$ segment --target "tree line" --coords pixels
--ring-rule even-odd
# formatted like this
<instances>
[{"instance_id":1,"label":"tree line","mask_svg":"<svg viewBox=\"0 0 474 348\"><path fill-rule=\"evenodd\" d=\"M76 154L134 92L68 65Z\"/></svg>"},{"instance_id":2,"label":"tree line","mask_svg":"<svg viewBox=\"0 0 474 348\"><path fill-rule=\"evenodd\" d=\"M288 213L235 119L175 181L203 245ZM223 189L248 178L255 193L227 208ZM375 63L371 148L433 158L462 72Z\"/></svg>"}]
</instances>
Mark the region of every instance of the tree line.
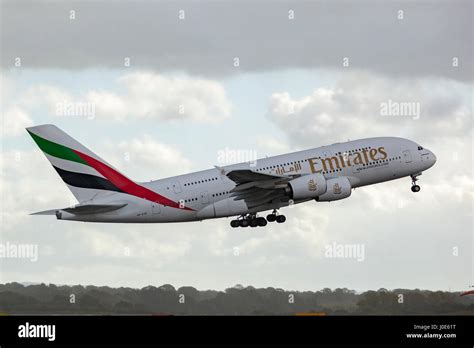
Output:
<instances>
[{"instance_id":1,"label":"tree line","mask_svg":"<svg viewBox=\"0 0 474 348\"><path fill-rule=\"evenodd\" d=\"M140 314L163 315L293 315L297 314L358 315L438 314L463 315L474 315L474 295L460 296L459 292L399 289L388 290L383 288L375 291L366 291L361 293L345 288L330 289L326 288L316 291L294 291L271 287L257 288L250 286L235 285L222 291L210 290L199 290L188 285L177 289L168 283L159 287L149 286L138 289L125 287L115 288L104 286L63 285L45 284L25 285L18 283L0 284L0 314Z\"/></svg>"}]
</instances>

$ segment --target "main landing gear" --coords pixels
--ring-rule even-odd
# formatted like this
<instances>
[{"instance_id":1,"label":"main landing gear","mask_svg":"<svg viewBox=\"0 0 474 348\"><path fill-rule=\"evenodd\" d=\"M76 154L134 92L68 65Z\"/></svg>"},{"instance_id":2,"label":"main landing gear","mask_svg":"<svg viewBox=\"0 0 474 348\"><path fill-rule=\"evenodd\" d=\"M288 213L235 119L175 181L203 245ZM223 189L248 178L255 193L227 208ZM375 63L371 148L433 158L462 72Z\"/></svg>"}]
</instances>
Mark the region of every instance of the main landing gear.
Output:
<instances>
[{"instance_id":1,"label":"main landing gear","mask_svg":"<svg viewBox=\"0 0 474 348\"><path fill-rule=\"evenodd\" d=\"M268 222L272 222L276 221L278 223L283 223L286 221L286 217L283 215L277 215L277 211L275 210L273 210L273 211L271 214L267 215L267 220Z\"/></svg>"},{"instance_id":2,"label":"main landing gear","mask_svg":"<svg viewBox=\"0 0 474 348\"><path fill-rule=\"evenodd\" d=\"M276 209L271 214L267 215L267 218L261 217L257 217L256 214L251 214L243 215L239 218L231 221L230 223L231 227L235 228L240 227L258 227L256 226L262 227L267 225L267 221L270 222L284 223L286 221L286 217L283 215L277 215Z\"/></svg>"},{"instance_id":3,"label":"main landing gear","mask_svg":"<svg viewBox=\"0 0 474 348\"><path fill-rule=\"evenodd\" d=\"M420 191L421 189L421 187L415 183L419 180L417 177L422 174L417 174L419 175L413 175L411 176L412 180L412 184L411 191L415 193Z\"/></svg>"}]
</instances>

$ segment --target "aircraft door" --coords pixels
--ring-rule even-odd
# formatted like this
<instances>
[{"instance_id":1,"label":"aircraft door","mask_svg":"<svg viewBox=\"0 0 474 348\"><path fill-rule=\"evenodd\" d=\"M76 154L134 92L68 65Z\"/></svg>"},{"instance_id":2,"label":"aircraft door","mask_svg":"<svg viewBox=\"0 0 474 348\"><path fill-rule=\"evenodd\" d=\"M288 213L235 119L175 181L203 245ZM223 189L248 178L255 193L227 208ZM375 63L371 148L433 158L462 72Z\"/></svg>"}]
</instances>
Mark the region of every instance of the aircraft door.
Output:
<instances>
[{"instance_id":1,"label":"aircraft door","mask_svg":"<svg viewBox=\"0 0 474 348\"><path fill-rule=\"evenodd\" d=\"M204 191L203 193L202 191L200 195L201 199L201 203L204 204L209 204L209 196L208 191Z\"/></svg>"},{"instance_id":2,"label":"aircraft door","mask_svg":"<svg viewBox=\"0 0 474 348\"><path fill-rule=\"evenodd\" d=\"M181 193L182 191L180 183L177 181L176 181L172 183L172 186L175 193Z\"/></svg>"},{"instance_id":3,"label":"aircraft door","mask_svg":"<svg viewBox=\"0 0 474 348\"><path fill-rule=\"evenodd\" d=\"M403 151L403 156L406 163L410 163L412 162L412 158L410 150L407 150Z\"/></svg>"},{"instance_id":4,"label":"aircraft door","mask_svg":"<svg viewBox=\"0 0 474 348\"><path fill-rule=\"evenodd\" d=\"M153 215L157 215L161 213L161 208L159 204L154 202L151 202L152 214Z\"/></svg>"}]
</instances>

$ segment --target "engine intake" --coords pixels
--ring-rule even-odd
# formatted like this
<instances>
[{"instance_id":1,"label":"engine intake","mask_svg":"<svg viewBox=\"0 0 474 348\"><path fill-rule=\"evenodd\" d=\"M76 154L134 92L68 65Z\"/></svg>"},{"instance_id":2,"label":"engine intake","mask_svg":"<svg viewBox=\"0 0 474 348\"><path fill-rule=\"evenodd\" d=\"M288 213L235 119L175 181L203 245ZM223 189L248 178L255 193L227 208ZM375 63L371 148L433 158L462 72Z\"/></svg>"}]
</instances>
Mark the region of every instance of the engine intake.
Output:
<instances>
[{"instance_id":1,"label":"engine intake","mask_svg":"<svg viewBox=\"0 0 474 348\"><path fill-rule=\"evenodd\" d=\"M351 194L351 185L347 177L340 177L327 180L327 191L323 194L317 197L316 196L316 201L333 201L343 199L349 197Z\"/></svg>"}]
</instances>

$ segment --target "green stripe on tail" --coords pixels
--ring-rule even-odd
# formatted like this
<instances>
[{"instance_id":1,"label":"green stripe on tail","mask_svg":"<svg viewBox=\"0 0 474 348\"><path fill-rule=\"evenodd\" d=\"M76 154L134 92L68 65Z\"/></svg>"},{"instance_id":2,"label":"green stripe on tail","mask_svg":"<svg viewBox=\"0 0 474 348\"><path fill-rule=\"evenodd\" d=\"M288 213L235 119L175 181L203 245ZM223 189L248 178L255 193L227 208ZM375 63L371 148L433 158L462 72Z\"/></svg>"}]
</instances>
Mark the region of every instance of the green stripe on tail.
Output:
<instances>
[{"instance_id":1,"label":"green stripe on tail","mask_svg":"<svg viewBox=\"0 0 474 348\"><path fill-rule=\"evenodd\" d=\"M36 143L40 148L41 150L50 155L62 159L72 161L86 165L90 165L73 151L67 147L50 141L43 138L33 133L28 130L28 132Z\"/></svg>"}]
</instances>

